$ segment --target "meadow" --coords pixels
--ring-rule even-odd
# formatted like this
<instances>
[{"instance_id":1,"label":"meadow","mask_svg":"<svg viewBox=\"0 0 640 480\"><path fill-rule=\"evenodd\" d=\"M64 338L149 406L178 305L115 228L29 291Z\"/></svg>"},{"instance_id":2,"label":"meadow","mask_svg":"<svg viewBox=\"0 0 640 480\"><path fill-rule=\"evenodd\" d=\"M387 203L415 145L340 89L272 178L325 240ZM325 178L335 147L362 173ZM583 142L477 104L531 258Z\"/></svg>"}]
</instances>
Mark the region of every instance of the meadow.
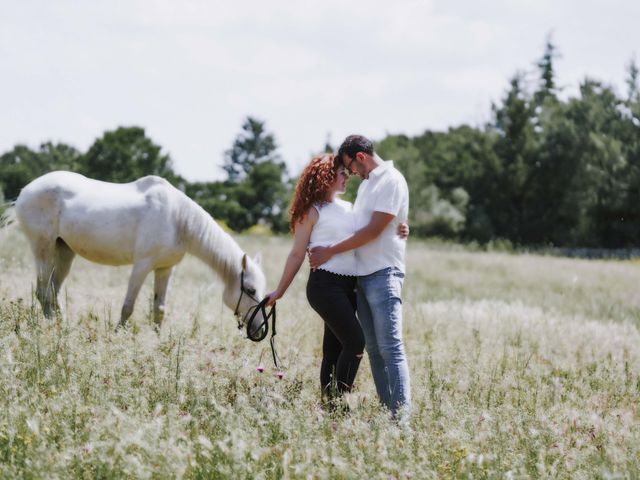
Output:
<instances>
[{"instance_id":1,"label":"meadow","mask_svg":"<svg viewBox=\"0 0 640 480\"><path fill-rule=\"evenodd\" d=\"M64 312L54 320L45 319L33 297L35 277L32 258L22 234L13 225L0 231L0 478L380 478L632 478L640 476L640 293L640 264L632 261L590 261L529 254L468 251L460 247L409 240L404 297L404 333L412 377L413 413L408 425L397 425L378 404L367 361L363 362L347 413L329 413L320 408L318 380L322 324L305 299L306 265L278 307L278 347L285 375L280 381L274 373L268 342L252 343L238 330L231 311L222 305L220 280L204 264L189 256L178 266L172 282L165 321L159 336L153 331L150 313L151 277L144 285L128 330L114 333L130 268L103 267L77 258L60 296ZM248 253L262 252L269 286L275 286L290 244L289 238L240 236L235 238Z\"/></svg>"}]
</instances>

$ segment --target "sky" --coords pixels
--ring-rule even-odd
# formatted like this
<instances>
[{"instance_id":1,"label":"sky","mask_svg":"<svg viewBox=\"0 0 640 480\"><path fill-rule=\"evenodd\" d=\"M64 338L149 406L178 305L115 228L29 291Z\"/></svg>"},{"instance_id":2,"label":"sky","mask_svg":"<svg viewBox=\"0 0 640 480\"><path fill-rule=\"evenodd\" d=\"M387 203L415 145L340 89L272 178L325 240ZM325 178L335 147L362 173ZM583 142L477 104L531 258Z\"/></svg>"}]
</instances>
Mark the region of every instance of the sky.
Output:
<instances>
[{"instance_id":1,"label":"sky","mask_svg":"<svg viewBox=\"0 0 640 480\"><path fill-rule=\"evenodd\" d=\"M622 95L625 91L626 67L633 57L640 63L640 0L403 0L389 1L367 0L261 0L112 0L92 1L70 0L0 0L0 154L21 143L36 149L44 141L64 142L84 151L104 132L122 126L138 126L172 158L175 170L192 182L223 179L222 160L248 115L264 120L267 130L275 135L280 153L294 176L328 142L337 147L346 135L359 133L375 140L390 134L418 135L427 130L443 130L463 124L479 126L490 120L492 102L500 102L515 72L524 71L534 86L537 60L542 56L548 35L559 50L556 62L557 81L565 97L576 95L579 83L587 77L612 85Z\"/></svg>"}]
</instances>

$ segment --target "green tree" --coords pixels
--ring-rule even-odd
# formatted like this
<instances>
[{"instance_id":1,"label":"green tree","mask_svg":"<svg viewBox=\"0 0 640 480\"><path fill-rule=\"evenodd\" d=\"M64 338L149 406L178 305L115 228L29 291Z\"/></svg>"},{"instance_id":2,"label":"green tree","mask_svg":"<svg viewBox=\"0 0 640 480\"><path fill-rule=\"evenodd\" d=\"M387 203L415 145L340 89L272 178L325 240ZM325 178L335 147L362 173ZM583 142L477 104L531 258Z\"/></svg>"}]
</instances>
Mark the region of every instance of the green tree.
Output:
<instances>
[{"instance_id":1,"label":"green tree","mask_svg":"<svg viewBox=\"0 0 640 480\"><path fill-rule=\"evenodd\" d=\"M627 66L627 77L625 81L627 85L627 103L636 103L640 101L640 97L639 76L640 72L634 56L629 62Z\"/></svg>"},{"instance_id":2,"label":"green tree","mask_svg":"<svg viewBox=\"0 0 640 480\"><path fill-rule=\"evenodd\" d=\"M531 208L532 214L524 228L529 234L524 236L530 243L551 243L556 245L614 247L630 246L636 242L638 229L632 219L638 210L631 201L626 204L636 172L632 160L637 149L637 128L633 124L630 112L612 89L596 81L587 79L580 86L580 96L546 109L540 120L540 138L537 168L537 181L533 183L530 190L535 203Z\"/></svg>"},{"instance_id":3,"label":"green tree","mask_svg":"<svg viewBox=\"0 0 640 480\"><path fill-rule=\"evenodd\" d=\"M626 81L628 89L624 107L619 108L621 118L620 137L622 142L627 163L624 175L627 180L627 189L623 203L624 212L620 223L624 224L628 233L627 242L635 246L640 245L640 92L638 82L639 70L634 58L627 65L628 76Z\"/></svg>"},{"instance_id":4,"label":"green tree","mask_svg":"<svg viewBox=\"0 0 640 480\"><path fill-rule=\"evenodd\" d=\"M404 135L390 135L378 143L376 149L384 159L393 159L397 168L403 172L409 186L410 204L409 222L415 235L436 235L455 238L470 235L474 238L479 235L488 239L492 236L491 226L483 212L484 189L481 180L484 176L483 172L494 167L496 157L493 151L492 136L486 132L465 125L443 132L427 131L417 137L411 138Z\"/></svg>"},{"instance_id":5,"label":"green tree","mask_svg":"<svg viewBox=\"0 0 640 480\"><path fill-rule=\"evenodd\" d=\"M24 145L16 145L12 150L3 154L0 158L0 187L8 200L14 200L18 195L23 187L32 180L46 171L46 167L41 162L39 155L34 151Z\"/></svg>"},{"instance_id":6,"label":"green tree","mask_svg":"<svg viewBox=\"0 0 640 480\"><path fill-rule=\"evenodd\" d=\"M548 35L546 41L544 54L537 64L540 76L539 85L534 95L534 98L537 104L542 104L548 99L556 100L557 96L556 76L554 66L554 60L559 57L558 51L551 39L551 35Z\"/></svg>"},{"instance_id":7,"label":"green tree","mask_svg":"<svg viewBox=\"0 0 640 480\"><path fill-rule=\"evenodd\" d=\"M195 182L186 185L185 193L200 205L215 219L223 222L230 228L237 231L241 231L253 225L253 218L251 212L239 203L238 198L238 185L225 182Z\"/></svg>"},{"instance_id":8,"label":"green tree","mask_svg":"<svg viewBox=\"0 0 640 480\"><path fill-rule=\"evenodd\" d=\"M213 217L224 219L232 230L241 231L259 223L267 224L273 231L279 232L287 230L287 206L291 192L291 183L288 178L286 167L277 151L277 144L274 135L266 130L264 123L249 116L243 123L241 132L234 141L232 148L225 153L225 163L223 167L228 176L226 181L213 183L201 190L206 196L199 194L194 197Z\"/></svg>"},{"instance_id":9,"label":"green tree","mask_svg":"<svg viewBox=\"0 0 640 480\"><path fill-rule=\"evenodd\" d=\"M288 223L286 219L287 207L291 191L286 180L286 167L283 162L265 161L255 165L248 173L247 178L242 182L251 193L246 199L245 207L251 212L254 223L263 222L269 225L274 231L281 232L286 231Z\"/></svg>"},{"instance_id":10,"label":"green tree","mask_svg":"<svg viewBox=\"0 0 640 480\"><path fill-rule=\"evenodd\" d=\"M81 173L90 177L106 181L123 183L132 181L146 175L158 175L165 178L173 183L180 181L179 177L174 173L169 155L162 153L160 147L147 137L143 128L139 127L120 127L115 130L105 132L102 137L97 139L81 159Z\"/></svg>"},{"instance_id":11,"label":"green tree","mask_svg":"<svg viewBox=\"0 0 640 480\"><path fill-rule=\"evenodd\" d=\"M570 111L570 106L560 102L546 107L539 120L538 147L536 156L535 177L529 187L529 195L528 216L523 227L522 237L529 243L539 244L566 245L574 244L586 225L586 211L582 208L589 203L590 193L590 182L583 158L584 145L581 145L582 135Z\"/></svg>"},{"instance_id":12,"label":"green tree","mask_svg":"<svg viewBox=\"0 0 640 480\"><path fill-rule=\"evenodd\" d=\"M41 144L38 153L41 164L45 165L48 171L58 170L77 171L79 168L79 163L81 158L81 154L75 147L62 143L55 144L51 142L46 142Z\"/></svg>"},{"instance_id":13,"label":"green tree","mask_svg":"<svg viewBox=\"0 0 640 480\"><path fill-rule=\"evenodd\" d=\"M14 200L24 186L37 177L54 170L77 170L80 154L74 147L61 143L54 144L50 142L42 143L38 150L33 150L24 145L17 145L11 150L0 156L0 188L3 192L7 200Z\"/></svg>"},{"instance_id":14,"label":"green tree","mask_svg":"<svg viewBox=\"0 0 640 480\"><path fill-rule=\"evenodd\" d=\"M494 149L497 136L489 132L463 125L449 130L434 137L430 163L433 177L429 180L439 189L440 205L444 200L453 207L443 210L451 212L450 235L484 241L491 239L494 234L494 227L487 213L489 204L490 194L495 189L495 180L500 164ZM462 223L457 219L464 219Z\"/></svg>"},{"instance_id":15,"label":"green tree","mask_svg":"<svg viewBox=\"0 0 640 480\"><path fill-rule=\"evenodd\" d=\"M336 148L332 145L331 140L331 134L327 133L324 147L323 148L323 153L337 153Z\"/></svg>"},{"instance_id":16,"label":"green tree","mask_svg":"<svg viewBox=\"0 0 640 480\"><path fill-rule=\"evenodd\" d=\"M575 103L578 127L583 132L581 140L583 151L582 159L587 170L591 195L591 203L587 205L590 220L589 239L595 245L609 247L619 247L632 242L634 225L630 224L625 211L624 200L629 190L630 173L629 155L633 145L637 145L638 129L633 127L628 118L629 112L619 109L625 105L612 88L604 85L600 82L588 79L580 86L581 98Z\"/></svg>"},{"instance_id":17,"label":"green tree","mask_svg":"<svg viewBox=\"0 0 640 480\"><path fill-rule=\"evenodd\" d=\"M491 220L496 235L520 243L525 240L522 236L522 229L529 215L527 208L531 202L529 186L534 180L537 157L536 138L533 122L535 107L530 96L523 88L523 74L519 73L511 81L510 89L500 106L494 106L494 121L492 126L497 135L494 150L500 162L496 171L491 173L494 178L493 187L488 192L487 212Z\"/></svg>"},{"instance_id":18,"label":"green tree","mask_svg":"<svg viewBox=\"0 0 640 480\"><path fill-rule=\"evenodd\" d=\"M409 223L415 235L425 235L434 233L431 228L433 224L433 190L432 180L427 174L430 164L427 157L416 145L416 140L405 135L389 135L376 144L376 151L384 160L393 160L395 166L404 174L409 190ZM362 183L357 176L355 180L350 178L347 192L351 198L355 199L357 187ZM427 131L426 136L431 134Z\"/></svg>"},{"instance_id":19,"label":"green tree","mask_svg":"<svg viewBox=\"0 0 640 480\"><path fill-rule=\"evenodd\" d=\"M277 152L277 144L274 135L266 131L264 122L250 116L245 119L242 125L242 131L236 137L231 148L225 152L224 164L223 168L227 174L228 182L237 183L245 178L254 166L260 163L267 162L277 163L281 162L280 156Z\"/></svg>"}]
</instances>

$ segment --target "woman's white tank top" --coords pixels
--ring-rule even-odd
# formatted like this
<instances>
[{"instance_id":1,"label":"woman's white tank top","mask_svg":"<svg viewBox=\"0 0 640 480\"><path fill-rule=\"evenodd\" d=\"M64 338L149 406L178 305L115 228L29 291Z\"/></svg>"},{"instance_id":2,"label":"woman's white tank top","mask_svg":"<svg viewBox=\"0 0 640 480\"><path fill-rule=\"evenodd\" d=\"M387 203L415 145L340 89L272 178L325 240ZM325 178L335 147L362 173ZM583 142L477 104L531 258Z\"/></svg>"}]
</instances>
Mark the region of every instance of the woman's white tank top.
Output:
<instances>
[{"instance_id":1,"label":"woman's white tank top","mask_svg":"<svg viewBox=\"0 0 640 480\"><path fill-rule=\"evenodd\" d=\"M339 242L352 235L355 231L355 218L352 210L353 204L335 197L334 201L319 206L314 205L320 215L312 230L310 238L309 249L318 246L329 246ZM355 250L350 250L333 256L330 260L318 268L323 270L342 275L357 275L357 270L356 265Z\"/></svg>"}]
</instances>

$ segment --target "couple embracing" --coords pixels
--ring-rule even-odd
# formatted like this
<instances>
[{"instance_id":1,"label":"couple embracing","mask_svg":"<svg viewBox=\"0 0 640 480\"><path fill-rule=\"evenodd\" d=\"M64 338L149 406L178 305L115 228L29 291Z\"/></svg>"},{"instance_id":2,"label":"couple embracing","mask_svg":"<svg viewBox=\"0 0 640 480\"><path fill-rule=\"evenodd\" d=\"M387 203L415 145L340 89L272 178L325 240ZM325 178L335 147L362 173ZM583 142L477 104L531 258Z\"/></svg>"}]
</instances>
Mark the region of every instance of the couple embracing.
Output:
<instances>
[{"instance_id":1,"label":"couple embracing","mask_svg":"<svg viewBox=\"0 0 640 480\"><path fill-rule=\"evenodd\" d=\"M308 249L311 269L307 285L307 297L311 306L324 320L323 355L320 374L323 399L334 400L351 391L365 347L367 352L378 396L394 416L409 412L411 404L409 372L402 336L402 309L401 292L404 279L408 208L408 188L404 178L391 161L383 161L374 151L372 142L359 134L346 137L336 155L327 154L313 158L298 181L290 210L290 225L295 239L276 290L269 295L268 305L272 305L283 296L304 261ZM349 174L363 178L354 205L336 196L344 191Z\"/></svg>"}]
</instances>

